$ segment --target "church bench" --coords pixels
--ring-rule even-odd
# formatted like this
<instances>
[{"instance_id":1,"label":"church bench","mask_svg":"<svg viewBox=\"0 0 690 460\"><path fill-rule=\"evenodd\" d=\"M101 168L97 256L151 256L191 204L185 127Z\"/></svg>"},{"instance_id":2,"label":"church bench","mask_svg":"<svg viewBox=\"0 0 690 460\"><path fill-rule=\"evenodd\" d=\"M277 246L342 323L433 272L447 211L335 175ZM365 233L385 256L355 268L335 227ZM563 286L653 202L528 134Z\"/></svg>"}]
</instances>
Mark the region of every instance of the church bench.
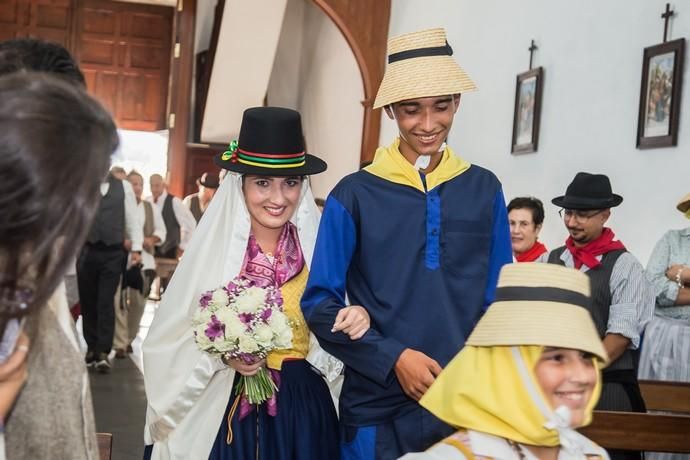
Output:
<instances>
[{"instance_id":1,"label":"church bench","mask_svg":"<svg viewBox=\"0 0 690 460\"><path fill-rule=\"evenodd\" d=\"M111 460L112 444L112 433L97 433L97 439L99 454L99 460Z\"/></svg>"},{"instance_id":2,"label":"church bench","mask_svg":"<svg viewBox=\"0 0 690 460\"><path fill-rule=\"evenodd\" d=\"M690 414L690 383L682 382L657 381L647 380L640 380L639 385L648 411L662 411L678 413Z\"/></svg>"},{"instance_id":3,"label":"church bench","mask_svg":"<svg viewBox=\"0 0 690 460\"><path fill-rule=\"evenodd\" d=\"M677 453L690 453L690 416L677 414L659 414L601 411L594 411L593 421L589 426L578 430L583 434L604 448Z\"/></svg>"}]
</instances>

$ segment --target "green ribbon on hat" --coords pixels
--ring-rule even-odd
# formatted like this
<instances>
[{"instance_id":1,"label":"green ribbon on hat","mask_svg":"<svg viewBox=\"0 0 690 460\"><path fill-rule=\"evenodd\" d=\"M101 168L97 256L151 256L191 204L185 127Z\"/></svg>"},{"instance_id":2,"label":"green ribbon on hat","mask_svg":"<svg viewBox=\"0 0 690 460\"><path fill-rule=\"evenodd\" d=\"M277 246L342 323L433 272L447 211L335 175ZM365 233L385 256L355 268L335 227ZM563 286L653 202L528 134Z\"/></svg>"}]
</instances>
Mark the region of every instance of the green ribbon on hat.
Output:
<instances>
[{"instance_id":1,"label":"green ribbon on hat","mask_svg":"<svg viewBox=\"0 0 690 460\"><path fill-rule=\"evenodd\" d=\"M221 160L226 161L230 160L237 150L238 148L238 141L236 140L232 140L229 145L227 150L221 155Z\"/></svg>"}]
</instances>

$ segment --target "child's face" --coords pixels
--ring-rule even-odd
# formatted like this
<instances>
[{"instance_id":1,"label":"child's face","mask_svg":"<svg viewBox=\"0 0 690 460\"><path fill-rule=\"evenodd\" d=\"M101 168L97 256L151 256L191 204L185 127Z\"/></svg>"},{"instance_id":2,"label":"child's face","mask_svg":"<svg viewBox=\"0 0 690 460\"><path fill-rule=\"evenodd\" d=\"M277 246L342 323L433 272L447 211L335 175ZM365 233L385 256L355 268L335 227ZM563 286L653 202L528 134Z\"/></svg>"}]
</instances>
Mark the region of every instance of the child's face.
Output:
<instances>
[{"instance_id":1,"label":"child's face","mask_svg":"<svg viewBox=\"0 0 690 460\"><path fill-rule=\"evenodd\" d=\"M593 357L585 352L571 349L546 347L543 352L535 368L535 374L538 382L553 410L561 406L567 406L571 412L571 427L581 426L585 419L585 412L596 384L598 371L594 364Z\"/></svg>"}]
</instances>

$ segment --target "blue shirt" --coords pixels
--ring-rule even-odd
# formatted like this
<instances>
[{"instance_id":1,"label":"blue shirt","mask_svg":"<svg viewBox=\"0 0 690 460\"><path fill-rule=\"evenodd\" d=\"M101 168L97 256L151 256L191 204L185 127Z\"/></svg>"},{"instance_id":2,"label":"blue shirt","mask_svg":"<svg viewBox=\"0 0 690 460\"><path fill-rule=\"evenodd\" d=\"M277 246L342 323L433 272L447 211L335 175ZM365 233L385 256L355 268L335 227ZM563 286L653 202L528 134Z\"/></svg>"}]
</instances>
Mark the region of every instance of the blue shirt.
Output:
<instances>
[{"instance_id":1,"label":"blue shirt","mask_svg":"<svg viewBox=\"0 0 690 460\"><path fill-rule=\"evenodd\" d=\"M393 369L398 358L405 348L421 351L445 366L462 347L474 326L492 300L500 268L512 259L506 208L500 184L492 173L478 166L469 166L466 170L428 190L389 180L364 170L345 177L335 188L327 199L319 230L307 288L302 299L302 307L306 320L323 348L346 363L345 378L340 399L340 418L345 425L366 426L388 421L417 407L417 403L404 394ZM371 327L361 339L353 341L343 332L330 332L338 312L347 303L365 307L371 316Z\"/></svg>"}]
</instances>

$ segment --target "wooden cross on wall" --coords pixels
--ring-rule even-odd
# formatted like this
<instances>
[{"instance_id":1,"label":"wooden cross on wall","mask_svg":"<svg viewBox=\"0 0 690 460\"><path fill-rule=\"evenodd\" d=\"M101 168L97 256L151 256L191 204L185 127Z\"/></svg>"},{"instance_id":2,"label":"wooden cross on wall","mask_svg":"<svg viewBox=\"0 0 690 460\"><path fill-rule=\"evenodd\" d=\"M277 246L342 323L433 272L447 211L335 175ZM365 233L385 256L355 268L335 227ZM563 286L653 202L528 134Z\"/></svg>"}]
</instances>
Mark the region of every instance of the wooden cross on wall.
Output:
<instances>
[{"instance_id":1,"label":"wooden cross on wall","mask_svg":"<svg viewBox=\"0 0 690 460\"><path fill-rule=\"evenodd\" d=\"M666 9L664 13L662 13L661 17L665 22L664 28L663 43L667 42L667 36L669 20L675 13L674 11L670 9L670 3L666 3Z\"/></svg>"},{"instance_id":2,"label":"wooden cross on wall","mask_svg":"<svg viewBox=\"0 0 690 460\"><path fill-rule=\"evenodd\" d=\"M533 69L532 68L533 61L533 57L534 51L538 49L538 48L535 44L534 40L531 40L531 44L529 48L530 53L529 70Z\"/></svg>"}]
</instances>

